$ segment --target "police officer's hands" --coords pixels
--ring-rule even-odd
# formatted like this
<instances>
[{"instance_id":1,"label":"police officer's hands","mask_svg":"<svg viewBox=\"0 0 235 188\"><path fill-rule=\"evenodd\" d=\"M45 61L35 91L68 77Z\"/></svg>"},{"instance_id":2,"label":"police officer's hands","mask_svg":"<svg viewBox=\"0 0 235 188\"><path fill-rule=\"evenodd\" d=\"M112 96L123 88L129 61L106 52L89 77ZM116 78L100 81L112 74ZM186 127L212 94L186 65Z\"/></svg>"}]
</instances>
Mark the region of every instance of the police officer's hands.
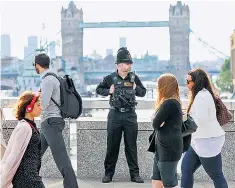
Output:
<instances>
[{"instance_id":1,"label":"police officer's hands","mask_svg":"<svg viewBox=\"0 0 235 188\"><path fill-rule=\"evenodd\" d=\"M111 85L109 92L109 94L113 94L115 89L114 85Z\"/></svg>"}]
</instances>

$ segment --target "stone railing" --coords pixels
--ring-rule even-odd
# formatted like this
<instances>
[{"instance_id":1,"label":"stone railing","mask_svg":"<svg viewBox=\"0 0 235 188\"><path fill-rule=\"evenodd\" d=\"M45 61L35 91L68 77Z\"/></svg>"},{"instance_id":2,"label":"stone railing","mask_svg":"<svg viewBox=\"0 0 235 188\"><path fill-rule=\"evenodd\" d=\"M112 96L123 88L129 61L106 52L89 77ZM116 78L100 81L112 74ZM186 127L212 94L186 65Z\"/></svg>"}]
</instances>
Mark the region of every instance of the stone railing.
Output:
<instances>
[{"instance_id":1,"label":"stone railing","mask_svg":"<svg viewBox=\"0 0 235 188\"><path fill-rule=\"evenodd\" d=\"M106 127L107 127L105 119L99 119L89 118L79 118L79 121L77 121L77 174L79 178L101 178L104 174L104 162L106 151L106 138L107 132ZM154 155L146 151L149 145L148 140L149 136L152 132L152 125L149 119L148 121L138 120L138 137L137 141L138 153L138 159L140 171L140 174L143 178L148 179L150 178L152 171L153 159ZM223 161L223 170L227 179L233 180L235 177L235 173L234 169L235 165L235 125L232 123L223 127L226 132L226 139L225 144L222 151ZM118 161L116 166L116 170L115 177L123 179L125 178L129 178L129 172L124 152L124 144L122 139ZM200 168L195 175L195 179L205 180L210 178L205 174L204 169Z\"/></svg>"},{"instance_id":2,"label":"stone railing","mask_svg":"<svg viewBox=\"0 0 235 188\"><path fill-rule=\"evenodd\" d=\"M77 152L77 174L78 178L86 179L93 178L101 178L104 174L104 164L103 166L106 150L106 136L107 132L106 127L106 118L85 117L81 117L77 120L66 121L66 126L63 133L65 138L66 145L69 151L70 141L70 128L74 128L76 126ZM140 175L145 179L149 179L152 172L153 154L146 151L148 144L148 138L152 131L152 127L150 118L144 119L138 118L138 130L139 130L137 143L138 149L138 158L140 170ZM235 178L234 165L235 167L235 125L232 123L223 127L226 132L226 140L222 151L223 161L223 170L227 179L231 180ZM51 155L50 151L49 149L43 158L42 164L42 169L41 173L43 177L61 177L61 176L56 167ZM115 178L125 179L129 178L129 172L124 153L124 145L122 142L120 149L120 153L116 169ZM109 107L107 99L83 99L83 105L85 110L98 109L106 109ZM6 119L6 126L3 126L4 139L8 140L11 132L17 123L17 121L15 120ZM146 110L153 109L154 103L153 101L139 100L139 104L137 110ZM209 179L201 167L197 172L195 178L198 179ZM235 107L235 101L224 101L229 110L234 111ZM3 107L8 107L16 101L16 99L4 99ZM183 106L185 106L187 101L183 101ZM40 127L39 120L36 124Z\"/></svg>"}]
</instances>

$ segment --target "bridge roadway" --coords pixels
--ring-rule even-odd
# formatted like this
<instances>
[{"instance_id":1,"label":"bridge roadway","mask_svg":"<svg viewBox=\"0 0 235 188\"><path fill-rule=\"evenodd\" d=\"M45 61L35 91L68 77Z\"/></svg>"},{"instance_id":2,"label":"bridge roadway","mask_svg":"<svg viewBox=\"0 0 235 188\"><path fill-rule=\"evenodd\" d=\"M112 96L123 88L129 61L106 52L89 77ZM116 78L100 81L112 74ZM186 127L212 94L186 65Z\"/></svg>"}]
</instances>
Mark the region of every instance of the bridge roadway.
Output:
<instances>
[{"instance_id":1,"label":"bridge roadway","mask_svg":"<svg viewBox=\"0 0 235 188\"><path fill-rule=\"evenodd\" d=\"M78 22L80 23L78 25L79 29L90 28L120 28L137 27L169 27L169 21L158 21L140 22L132 22L122 21L120 22Z\"/></svg>"}]
</instances>

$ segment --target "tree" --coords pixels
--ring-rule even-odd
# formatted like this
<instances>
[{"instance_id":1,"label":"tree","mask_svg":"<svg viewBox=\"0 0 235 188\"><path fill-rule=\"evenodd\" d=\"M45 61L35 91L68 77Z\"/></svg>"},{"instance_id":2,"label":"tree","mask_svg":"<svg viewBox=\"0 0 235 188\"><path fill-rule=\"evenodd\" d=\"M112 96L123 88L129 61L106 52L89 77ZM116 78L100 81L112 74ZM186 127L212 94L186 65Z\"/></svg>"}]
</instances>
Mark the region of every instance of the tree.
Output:
<instances>
[{"instance_id":1,"label":"tree","mask_svg":"<svg viewBox=\"0 0 235 188\"><path fill-rule=\"evenodd\" d=\"M226 59L222 67L219 77L216 82L217 86L222 90L220 91L227 91L232 93L233 91L232 80L232 76L230 68L230 59Z\"/></svg>"}]
</instances>

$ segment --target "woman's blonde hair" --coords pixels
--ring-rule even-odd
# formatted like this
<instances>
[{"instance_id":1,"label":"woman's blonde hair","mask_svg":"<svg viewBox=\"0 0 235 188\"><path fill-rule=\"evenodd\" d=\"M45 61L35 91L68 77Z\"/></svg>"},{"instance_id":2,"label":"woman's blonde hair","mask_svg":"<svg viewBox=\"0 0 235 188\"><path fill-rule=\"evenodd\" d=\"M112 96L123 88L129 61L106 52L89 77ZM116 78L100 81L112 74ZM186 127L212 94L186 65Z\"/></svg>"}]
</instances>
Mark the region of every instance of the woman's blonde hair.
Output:
<instances>
[{"instance_id":1,"label":"woman's blonde hair","mask_svg":"<svg viewBox=\"0 0 235 188\"><path fill-rule=\"evenodd\" d=\"M175 99L181 104L179 93L179 86L176 78L173 74L165 73L167 74L163 74L158 78L157 83L157 98L155 106L155 111L157 111L161 105L165 100L174 99Z\"/></svg>"}]
</instances>

